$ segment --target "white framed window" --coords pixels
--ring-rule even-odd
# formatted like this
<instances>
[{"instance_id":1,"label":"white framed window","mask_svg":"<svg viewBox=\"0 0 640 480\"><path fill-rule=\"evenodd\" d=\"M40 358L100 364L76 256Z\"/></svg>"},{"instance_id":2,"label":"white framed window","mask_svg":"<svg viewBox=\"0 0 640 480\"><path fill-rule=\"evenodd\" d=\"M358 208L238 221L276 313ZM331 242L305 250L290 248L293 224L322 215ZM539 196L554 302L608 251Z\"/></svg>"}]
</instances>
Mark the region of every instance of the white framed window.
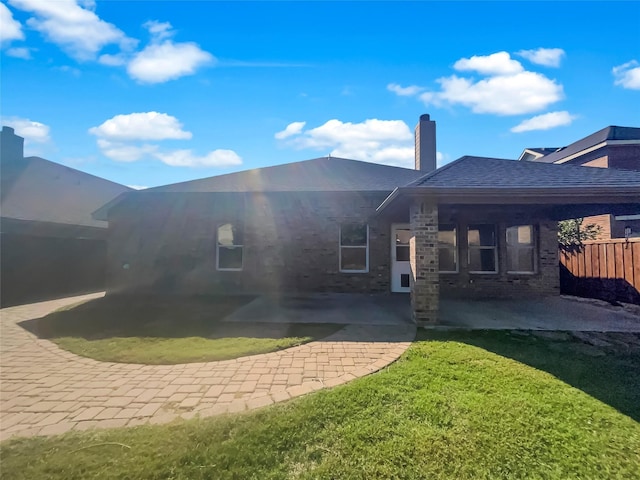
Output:
<instances>
[{"instance_id":1,"label":"white framed window","mask_svg":"<svg viewBox=\"0 0 640 480\"><path fill-rule=\"evenodd\" d=\"M458 264L458 254L457 231L456 225L450 224L439 224L438 229L439 267L439 273L458 273L459 269Z\"/></svg>"},{"instance_id":2,"label":"white framed window","mask_svg":"<svg viewBox=\"0 0 640 480\"><path fill-rule=\"evenodd\" d=\"M533 225L517 225L506 228L507 260L507 273L524 274L532 274L536 272L536 253L535 230Z\"/></svg>"},{"instance_id":3,"label":"white framed window","mask_svg":"<svg viewBox=\"0 0 640 480\"><path fill-rule=\"evenodd\" d=\"M468 243L468 267L470 273L493 274L498 272L498 262L496 225L490 224L469 224L467 237Z\"/></svg>"},{"instance_id":4,"label":"white framed window","mask_svg":"<svg viewBox=\"0 0 640 480\"><path fill-rule=\"evenodd\" d=\"M339 266L341 272L350 273L365 273L369 271L369 228L367 224L355 223L345 223L340 226L339 243Z\"/></svg>"},{"instance_id":5,"label":"white framed window","mask_svg":"<svg viewBox=\"0 0 640 480\"><path fill-rule=\"evenodd\" d=\"M218 225L217 233L216 269L222 271L241 271L243 267L243 257L244 243L242 230L236 226L230 223Z\"/></svg>"}]
</instances>

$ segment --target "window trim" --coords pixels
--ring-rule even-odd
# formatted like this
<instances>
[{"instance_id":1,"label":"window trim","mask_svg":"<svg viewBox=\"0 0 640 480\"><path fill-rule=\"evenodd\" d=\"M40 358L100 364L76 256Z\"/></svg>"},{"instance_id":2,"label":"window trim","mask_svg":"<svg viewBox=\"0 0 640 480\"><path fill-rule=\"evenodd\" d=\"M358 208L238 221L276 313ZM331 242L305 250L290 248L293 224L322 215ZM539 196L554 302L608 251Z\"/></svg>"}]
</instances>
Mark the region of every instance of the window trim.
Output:
<instances>
[{"instance_id":1,"label":"window trim","mask_svg":"<svg viewBox=\"0 0 640 480\"><path fill-rule=\"evenodd\" d=\"M339 269L340 273L369 273L369 224L360 222L344 222L339 225L338 245L339 255ZM342 230L343 226L348 224L365 225L366 227L366 245L352 246L342 246ZM342 251L344 248L355 249L365 249L365 256L366 254L365 263L365 270L360 270L342 269Z\"/></svg>"},{"instance_id":2,"label":"window trim","mask_svg":"<svg viewBox=\"0 0 640 480\"><path fill-rule=\"evenodd\" d=\"M512 225L507 225L505 229L505 247L506 261L507 274L512 275L536 275L538 272L538 254L537 229L535 224L517 224ZM533 243L529 246L525 247L515 248L520 249L532 249L533 253L533 271L518 271L508 270L509 260L509 250L510 248L507 237L507 232L509 228L515 227L519 227L521 226L530 226Z\"/></svg>"},{"instance_id":3,"label":"window trim","mask_svg":"<svg viewBox=\"0 0 640 480\"><path fill-rule=\"evenodd\" d=\"M454 229L454 237L455 243L453 247L454 258L456 267L456 270L448 271L440 270L440 262L438 262L438 268L439 266L438 274L457 274L460 272L459 249L459 240L458 235L459 229L457 224L453 223L444 223L441 225L452 225ZM441 246L438 240L438 256ZM440 223L438 229L438 234L440 231Z\"/></svg>"},{"instance_id":4,"label":"window trim","mask_svg":"<svg viewBox=\"0 0 640 480\"><path fill-rule=\"evenodd\" d=\"M219 228L223 226L228 224L232 226L232 229L237 224L230 222L224 222L216 226L216 271L233 271L237 272L239 271L243 271L244 265L244 243L241 245L225 246L221 246L219 240ZM226 268L220 267L220 247L228 249L236 249L238 248L242 250L242 263L240 268Z\"/></svg>"},{"instance_id":5,"label":"window trim","mask_svg":"<svg viewBox=\"0 0 640 480\"><path fill-rule=\"evenodd\" d=\"M470 254L472 249L481 250L494 250L494 271L483 271L469 270L469 274L490 275L499 275L499 261L498 257L499 253L499 229L497 224L487 223L472 223L467 225L467 268L470 268ZM472 225L491 225L494 230L495 245L491 246L473 246L469 244L469 227Z\"/></svg>"}]
</instances>

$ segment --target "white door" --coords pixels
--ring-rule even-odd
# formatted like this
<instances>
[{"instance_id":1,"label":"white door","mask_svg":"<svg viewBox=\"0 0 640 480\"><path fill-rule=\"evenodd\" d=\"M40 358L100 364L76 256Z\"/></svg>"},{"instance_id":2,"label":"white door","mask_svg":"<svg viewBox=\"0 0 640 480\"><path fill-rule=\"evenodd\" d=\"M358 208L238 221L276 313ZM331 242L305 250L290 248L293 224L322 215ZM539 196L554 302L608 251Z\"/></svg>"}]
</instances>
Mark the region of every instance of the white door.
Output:
<instances>
[{"instance_id":1,"label":"white door","mask_svg":"<svg viewBox=\"0 0 640 480\"><path fill-rule=\"evenodd\" d=\"M411 237L410 226L406 224L393 224L391 230L391 292L410 293L410 279L411 271L409 258L410 252L409 242Z\"/></svg>"}]
</instances>

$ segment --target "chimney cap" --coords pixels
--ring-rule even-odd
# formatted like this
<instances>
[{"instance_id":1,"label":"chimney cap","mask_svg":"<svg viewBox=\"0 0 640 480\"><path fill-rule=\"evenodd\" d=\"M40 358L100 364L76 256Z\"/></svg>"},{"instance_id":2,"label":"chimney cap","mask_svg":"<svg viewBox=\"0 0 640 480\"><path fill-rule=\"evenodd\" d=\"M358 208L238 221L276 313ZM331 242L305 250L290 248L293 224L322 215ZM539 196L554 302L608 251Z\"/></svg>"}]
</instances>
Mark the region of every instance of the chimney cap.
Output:
<instances>
[{"instance_id":1,"label":"chimney cap","mask_svg":"<svg viewBox=\"0 0 640 480\"><path fill-rule=\"evenodd\" d=\"M428 114L422 114L420 117L420 121L430 121L430 115Z\"/></svg>"}]
</instances>

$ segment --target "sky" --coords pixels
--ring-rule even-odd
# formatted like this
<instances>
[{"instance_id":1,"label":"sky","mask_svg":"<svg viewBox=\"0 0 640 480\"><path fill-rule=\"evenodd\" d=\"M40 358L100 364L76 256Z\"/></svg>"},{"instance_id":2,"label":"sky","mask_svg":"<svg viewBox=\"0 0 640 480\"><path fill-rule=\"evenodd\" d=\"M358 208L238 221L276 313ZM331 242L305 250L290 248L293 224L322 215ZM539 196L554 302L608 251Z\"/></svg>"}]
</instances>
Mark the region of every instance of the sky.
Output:
<instances>
[{"instance_id":1,"label":"sky","mask_svg":"<svg viewBox=\"0 0 640 480\"><path fill-rule=\"evenodd\" d=\"M0 0L1 78L0 120L25 138L25 155L35 155L138 189L329 155L413 168L413 130L421 114L428 113L436 123L439 166L466 155L517 159L525 147L562 147L609 125L640 126L640 1L443 2L267 2L68 0Z\"/></svg>"}]
</instances>

